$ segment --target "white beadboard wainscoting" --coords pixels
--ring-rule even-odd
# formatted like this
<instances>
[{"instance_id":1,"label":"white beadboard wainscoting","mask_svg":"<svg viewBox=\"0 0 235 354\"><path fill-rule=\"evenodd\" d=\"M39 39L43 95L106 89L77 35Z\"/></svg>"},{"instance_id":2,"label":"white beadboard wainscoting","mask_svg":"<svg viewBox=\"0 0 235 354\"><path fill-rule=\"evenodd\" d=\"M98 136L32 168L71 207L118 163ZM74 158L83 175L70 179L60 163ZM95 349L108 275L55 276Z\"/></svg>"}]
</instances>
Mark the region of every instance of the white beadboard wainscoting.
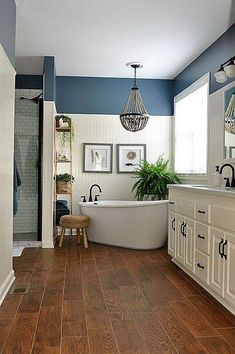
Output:
<instances>
[{"instance_id":1,"label":"white beadboard wainscoting","mask_svg":"<svg viewBox=\"0 0 235 354\"><path fill-rule=\"evenodd\" d=\"M81 195L88 195L89 187L94 183L98 183L101 187L103 191L100 198L104 200L110 199L119 200L135 200L134 193L130 192L135 179L131 178L132 174L117 174L117 144L146 144L147 156L147 161L151 162L155 162L160 155L164 155L165 158L169 158L171 154L171 124L172 117L166 116L152 116L144 130L135 133L126 131L121 125L118 115L80 115L71 115L74 129L73 154L73 173L75 180L73 187L73 213L79 212L79 208L78 204L81 199ZM83 173L83 143L113 143L113 174L99 173ZM94 190L94 194L99 192Z\"/></svg>"}]
</instances>

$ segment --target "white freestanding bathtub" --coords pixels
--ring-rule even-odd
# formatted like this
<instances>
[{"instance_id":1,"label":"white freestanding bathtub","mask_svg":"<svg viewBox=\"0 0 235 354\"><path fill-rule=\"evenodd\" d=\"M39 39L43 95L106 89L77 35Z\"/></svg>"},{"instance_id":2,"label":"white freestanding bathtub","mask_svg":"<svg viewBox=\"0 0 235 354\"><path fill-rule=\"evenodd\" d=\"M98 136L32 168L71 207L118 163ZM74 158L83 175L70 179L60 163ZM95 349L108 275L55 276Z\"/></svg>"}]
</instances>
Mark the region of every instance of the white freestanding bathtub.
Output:
<instances>
[{"instance_id":1,"label":"white freestanding bathtub","mask_svg":"<svg viewBox=\"0 0 235 354\"><path fill-rule=\"evenodd\" d=\"M91 219L90 225L88 229L88 239L93 242L110 245L136 249L149 250L158 248L163 246L167 239L167 214L168 200L162 201L103 201L83 203L79 203L81 209L81 213L90 217Z\"/></svg>"}]
</instances>

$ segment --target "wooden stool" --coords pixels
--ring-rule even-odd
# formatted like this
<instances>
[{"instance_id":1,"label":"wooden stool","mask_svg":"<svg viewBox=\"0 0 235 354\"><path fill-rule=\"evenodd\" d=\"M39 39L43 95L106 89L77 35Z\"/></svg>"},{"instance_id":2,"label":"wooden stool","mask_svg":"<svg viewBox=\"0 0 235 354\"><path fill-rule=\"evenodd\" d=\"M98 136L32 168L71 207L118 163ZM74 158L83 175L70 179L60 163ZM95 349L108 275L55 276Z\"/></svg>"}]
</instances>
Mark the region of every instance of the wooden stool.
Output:
<instances>
[{"instance_id":1,"label":"wooden stool","mask_svg":"<svg viewBox=\"0 0 235 354\"><path fill-rule=\"evenodd\" d=\"M84 245L85 248L88 248L88 242L86 230L89 224L89 217L85 215L65 215L60 218L60 225L62 229L62 230L59 243L59 247L62 247L63 242L66 228L74 229L78 230L77 231L78 244L80 244L80 236L82 233Z\"/></svg>"}]
</instances>

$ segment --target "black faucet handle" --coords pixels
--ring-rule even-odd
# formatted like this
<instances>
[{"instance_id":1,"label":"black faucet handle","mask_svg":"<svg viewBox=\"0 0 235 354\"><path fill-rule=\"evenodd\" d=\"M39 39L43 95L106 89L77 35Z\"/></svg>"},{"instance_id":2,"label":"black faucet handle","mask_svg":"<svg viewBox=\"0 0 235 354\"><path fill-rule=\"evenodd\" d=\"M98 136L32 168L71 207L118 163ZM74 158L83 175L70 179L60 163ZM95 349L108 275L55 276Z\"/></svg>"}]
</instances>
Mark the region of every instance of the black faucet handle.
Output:
<instances>
[{"instance_id":1,"label":"black faucet handle","mask_svg":"<svg viewBox=\"0 0 235 354\"><path fill-rule=\"evenodd\" d=\"M95 195L95 199L94 200L95 202L98 201L98 196L99 198L100 194L96 194L98 195Z\"/></svg>"},{"instance_id":2,"label":"black faucet handle","mask_svg":"<svg viewBox=\"0 0 235 354\"><path fill-rule=\"evenodd\" d=\"M82 202L86 202L86 197L87 196L83 195L80 197L83 198Z\"/></svg>"},{"instance_id":3,"label":"black faucet handle","mask_svg":"<svg viewBox=\"0 0 235 354\"><path fill-rule=\"evenodd\" d=\"M225 177L224 180L226 180L226 184L225 187L230 187L230 181L228 177Z\"/></svg>"}]
</instances>

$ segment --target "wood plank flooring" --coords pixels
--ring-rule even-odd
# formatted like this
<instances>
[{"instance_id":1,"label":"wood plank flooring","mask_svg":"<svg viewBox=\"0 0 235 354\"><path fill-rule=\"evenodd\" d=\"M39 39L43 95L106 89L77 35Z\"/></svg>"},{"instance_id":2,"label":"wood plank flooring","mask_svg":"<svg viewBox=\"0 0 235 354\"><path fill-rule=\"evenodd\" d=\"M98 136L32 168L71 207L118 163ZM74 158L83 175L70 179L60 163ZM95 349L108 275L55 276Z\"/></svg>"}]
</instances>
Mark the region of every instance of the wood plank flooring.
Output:
<instances>
[{"instance_id":1,"label":"wood plank flooring","mask_svg":"<svg viewBox=\"0 0 235 354\"><path fill-rule=\"evenodd\" d=\"M78 247L75 240L68 237L62 249L25 249L21 257L13 259L17 283L29 284L29 292L24 295L8 295L0 307L0 354L37 354L41 353L56 354L89 353L105 354L186 353L208 353L217 354L235 353L235 318L176 266L172 263L165 248L154 251L136 251L94 244L90 244L88 249Z\"/></svg>"}]
</instances>

